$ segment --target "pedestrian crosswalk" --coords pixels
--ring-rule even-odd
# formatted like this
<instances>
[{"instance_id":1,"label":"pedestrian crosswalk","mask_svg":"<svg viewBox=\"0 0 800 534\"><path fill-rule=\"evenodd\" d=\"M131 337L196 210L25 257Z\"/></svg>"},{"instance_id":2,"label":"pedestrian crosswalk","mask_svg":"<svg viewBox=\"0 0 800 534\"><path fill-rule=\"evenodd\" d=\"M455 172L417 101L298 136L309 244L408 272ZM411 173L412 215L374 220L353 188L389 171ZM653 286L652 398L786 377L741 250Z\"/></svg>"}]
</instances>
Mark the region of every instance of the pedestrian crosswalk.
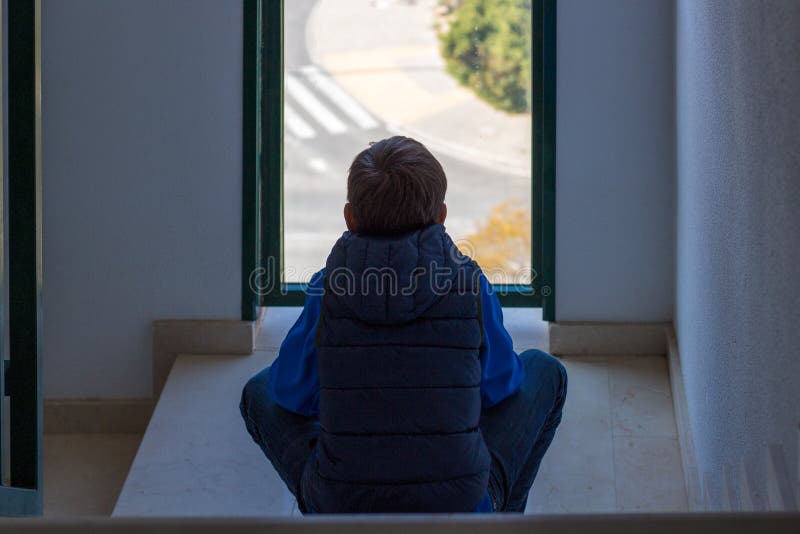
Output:
<instances>
[{"instance_id":1,"label":"pedestrian crosswalk","mask_svg":"<svg viewBox=\"0 0 800 534\"><path fill-rule=\"evenodd\" d=\"M309 65L299 69L299 74L285 73L284 123L287 133L301 140L307 140L315 138L320 130L332 135L341 135L354 126L365 131L379 127L378 121L328 75L314 65Z\"/></svg>"},{"instance_id":2,"label":"pedestrian crosswalk","mask_svg":"<svg viewBox=\"0 0 800 534\"><path fill-rule=\"evenodd\" d=\"M316 137L316 133L312 126L302 118L302 116L291 106L288 103L284 103L284 119L285 127L295 136L300 139L310 139Z\"/></svg>"}]
</instances>

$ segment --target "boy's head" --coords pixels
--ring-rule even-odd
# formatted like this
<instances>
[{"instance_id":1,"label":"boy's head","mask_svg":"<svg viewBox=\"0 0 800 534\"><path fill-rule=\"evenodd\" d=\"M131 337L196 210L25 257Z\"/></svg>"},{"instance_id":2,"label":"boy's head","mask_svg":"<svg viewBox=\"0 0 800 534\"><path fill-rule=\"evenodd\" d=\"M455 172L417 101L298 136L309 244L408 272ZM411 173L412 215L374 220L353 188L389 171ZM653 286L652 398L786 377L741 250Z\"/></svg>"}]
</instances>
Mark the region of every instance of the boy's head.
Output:
<instances>
[{"instance_id":1,"label":"boy's head","mask_svg":"<svg viewBox=\"0 0 800 534\"><path fill-rule=\"evenodd\" d=\"M359 234L377 236L390 236L410 232L436 222L443 223L447 214L444 200L447 184L446 176L440 164L422 144L411 138L396 136L372 144L355 157L349 171L347 187L347 202L344 211L348 229Z\"/></svg>"}]
</instances>

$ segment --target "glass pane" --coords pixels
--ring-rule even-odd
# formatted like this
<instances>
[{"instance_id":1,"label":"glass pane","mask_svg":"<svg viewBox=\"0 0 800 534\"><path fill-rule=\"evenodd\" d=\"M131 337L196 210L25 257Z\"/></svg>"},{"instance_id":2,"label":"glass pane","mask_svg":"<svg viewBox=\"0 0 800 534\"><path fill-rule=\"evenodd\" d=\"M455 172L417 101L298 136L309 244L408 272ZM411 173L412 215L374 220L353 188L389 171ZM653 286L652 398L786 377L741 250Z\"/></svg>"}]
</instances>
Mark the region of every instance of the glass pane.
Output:
<instances>
[{"instance_id":1,"label":"glass pane","mask_svg":"<svg viewBox=\"0 0 800 534\"><path fill-rule=\"evenodd\" d=\"M531 2L516 0L285 0L285 190L284 280L288 282L303 282L324 265L329 249L345 229L342 211L346 196L346 174L353 157L372 142L401 133L424 143L443 165L448 178L446 229L464 252L475 258L494 283L531 283L531 116L530 112Z\"/></svg>"}]
</instances>

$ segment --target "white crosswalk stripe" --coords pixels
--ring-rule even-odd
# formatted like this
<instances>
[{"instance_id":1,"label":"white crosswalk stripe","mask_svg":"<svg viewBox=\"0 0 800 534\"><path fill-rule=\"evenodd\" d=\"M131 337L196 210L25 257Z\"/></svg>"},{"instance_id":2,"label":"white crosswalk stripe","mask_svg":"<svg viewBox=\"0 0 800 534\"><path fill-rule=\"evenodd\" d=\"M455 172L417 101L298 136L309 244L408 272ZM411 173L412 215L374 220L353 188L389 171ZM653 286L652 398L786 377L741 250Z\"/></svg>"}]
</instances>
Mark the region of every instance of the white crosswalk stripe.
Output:
<instances>
[{"instance_id":1,"label":"white crosswalk stripe","mask_svg":"<svg viewBox=\"0 0 800 534\"><path fill-rule=\"evenodd\" d=\"M351 119L361 128L367 130L378 127L378 122L353 98L348 94L327 75L314 65L307 65L300 69L312 85L334 103Z\"/></svg>"},{"instance_id":2,"label":"white crosswalk stripe","mask_svg":"<svg viewBox=\"0 0 800 534\"><path fill-rule=\"evenodd\" d=\"M300 105L331 134L340 134L347 131L347 125L332 112L304 85L296 77L287 74L285 78L286 82L286 89L289 95Z\"/></svg>"},{"instance_id":3,"label":"white crosswalk stripe","mask_svg":"<svg viewBox=\"0 0 800 534\"><path fill-rule=\"evenodd\" d=\"M284 103L284 119L285 125L291 134L300 139L310 139L316 137L316 133L312 127L300 116L298 112L293 109L288 103Z\"/></svg>"}]
</instances>

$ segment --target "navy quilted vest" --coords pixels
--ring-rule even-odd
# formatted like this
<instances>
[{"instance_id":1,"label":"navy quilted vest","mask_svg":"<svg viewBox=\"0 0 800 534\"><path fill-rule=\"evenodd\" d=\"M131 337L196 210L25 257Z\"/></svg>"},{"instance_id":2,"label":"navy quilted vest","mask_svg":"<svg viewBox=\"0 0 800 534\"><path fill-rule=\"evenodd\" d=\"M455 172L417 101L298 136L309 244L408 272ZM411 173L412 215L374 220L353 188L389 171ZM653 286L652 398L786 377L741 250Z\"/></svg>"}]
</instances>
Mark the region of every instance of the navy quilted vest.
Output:
<instances>
[{"instance_id":1,"label":"navy quilted vest","mask_svg":"<svg viewBox=\"0 0 800 534\"><path fill-rule=\"evenodd\" d=\"M490 457L478 426L481 410L479 349L483 338L479 290L475 264L455 247L442 225L436 224L414 233L394 238L368 238L347 232L335 245L327 261L325 291L316 339L320 385L320 435L313 462L309 464L304 497L314 513L409 512L472 512L487 491Z\"/></svg>"}]
</instances>

